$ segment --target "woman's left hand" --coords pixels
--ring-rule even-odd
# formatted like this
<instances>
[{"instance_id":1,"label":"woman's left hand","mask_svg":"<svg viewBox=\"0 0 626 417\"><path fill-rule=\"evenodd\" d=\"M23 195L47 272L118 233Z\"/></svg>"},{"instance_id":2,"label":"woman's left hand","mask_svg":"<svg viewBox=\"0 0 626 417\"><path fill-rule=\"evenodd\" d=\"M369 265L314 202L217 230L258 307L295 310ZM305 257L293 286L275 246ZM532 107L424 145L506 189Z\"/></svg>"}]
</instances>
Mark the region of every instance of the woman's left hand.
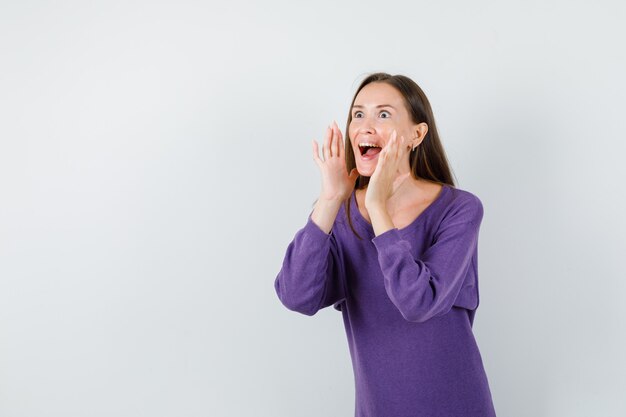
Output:
<instances>
[{"instance_id":1,"label":"woman's left hand","mask_svg":"<svg viewBox=\"0 0 626 417\"><path fill-rule=\"evenodd\" d=\"M394 129L390 136L390 139L386 146L382 149L378 157L377 165L374 172L370 178L365 197L365 206L368 211L378 209L386 209L386 205L387 201L404 181L410 176L410 171L400 172L401 162L408 157L409 152L404 137L397 138L397 133Z\"/></svg>"}]
</instances>

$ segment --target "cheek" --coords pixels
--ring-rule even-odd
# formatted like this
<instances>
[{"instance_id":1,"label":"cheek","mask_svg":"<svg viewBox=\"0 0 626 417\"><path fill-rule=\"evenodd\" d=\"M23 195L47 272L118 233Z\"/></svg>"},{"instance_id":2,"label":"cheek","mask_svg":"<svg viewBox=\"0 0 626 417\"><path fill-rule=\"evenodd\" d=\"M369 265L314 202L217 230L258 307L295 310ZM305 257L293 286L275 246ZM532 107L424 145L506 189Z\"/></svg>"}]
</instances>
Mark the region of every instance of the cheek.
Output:
<instances>
[{"instance_id":1,"label":"cheek","mask_svg":"<svg viewBox=\"0 0 626 417\"><path fill-rule=\"evenodd\" d=\"M392 124L390 123L386 132L387 136L390 136L395 129L397 133L397 137L399 138L402 136L404 136L406 140L408 131L404 126L397 124Z\"/></svg>"},{"instance_id":2,"label":"cheek","mask_svg":"<svg viewBox=\"0 0 626 417\"><path fill-rule=\"evenodd\" d=\"M357 121L356 123L353 119L349 124L348 127L348 131L351 132L356 131L357 125Z\"/></svg>"},{"instance_id":3,"label":"cheek","mask_svg":"<svg viewBox=\"0 0 626 417\"><path fill-rule=\"evenodd\" d=\"M348 129L348 138L352 143L352 138L354 138L356 134L357 129L350 125Z\"/></svg>"}]
</instances>

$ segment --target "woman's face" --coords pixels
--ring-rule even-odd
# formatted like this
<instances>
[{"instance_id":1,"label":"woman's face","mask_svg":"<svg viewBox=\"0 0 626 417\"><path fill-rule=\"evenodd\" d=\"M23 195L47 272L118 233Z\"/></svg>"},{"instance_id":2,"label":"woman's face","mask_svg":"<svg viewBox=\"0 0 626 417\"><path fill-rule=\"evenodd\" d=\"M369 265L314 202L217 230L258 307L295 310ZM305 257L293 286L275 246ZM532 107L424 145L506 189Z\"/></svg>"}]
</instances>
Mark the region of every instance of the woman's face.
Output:
<instances>
[{"instance_id":1,"label":"woman's face","mask_svg":"<svg viewBox=\"0 0 626 417\"><path fill-rule=\"evenodd\" d=\"M403 96L392 86L383 82L374 82L367 85L358 93L351 111L352 118L348 130L348 134L355 157L356 165L360 175L370 177L374 172L380 150L387 144L394 129L397 131L397 138L404 136L405 146L414 145L421 142L427 128L425 123L414 124L406 108ZM409 171L409 158L402 162L401 171ZM374 145L378 147L369 150L364 144Z\"/></svg>"}]
</instances>

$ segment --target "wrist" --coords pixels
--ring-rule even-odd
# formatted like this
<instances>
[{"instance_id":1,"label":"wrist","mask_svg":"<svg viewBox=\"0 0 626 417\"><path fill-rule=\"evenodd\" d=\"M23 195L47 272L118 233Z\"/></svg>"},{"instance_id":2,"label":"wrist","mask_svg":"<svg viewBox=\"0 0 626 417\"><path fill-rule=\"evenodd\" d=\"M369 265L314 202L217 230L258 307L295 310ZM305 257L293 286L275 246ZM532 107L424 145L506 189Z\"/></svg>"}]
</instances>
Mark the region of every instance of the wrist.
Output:
<instances>
[{"instance_id":1,"label":"wrist","mask_svg":"<svg viewBox=\"0 0 626 417\"><path fill-rule=\"evenodd\" d=\"M385 202L379 201L375 201L371 202L365 201L365 208L367 209L368 213L378 213L385 212L387 211L386 204Z\"/></svg>"},{"instance_id":2,"label":"wrist","mask_svg":"<svg viewBox=\"0 0 626 417\"><path fill-rule=\"evenodd\" d=\"M376 236L377 236L391 229L395 228L395 226L390 215L385 207L380 207L369 210L368 208L368 213L371 220L374 231Z\"/></svg>"},{"instance_id":3,"label":"wrist","mask_svg":"<svg viewBox=\"0 0 626 417\"><path fill-rule=\"evenodd\" d=\"M345 200L337 199L320 198L317 199L316 205L322 206L326 208L339 208L341 205Z\"/></svg>"}]
</instances>

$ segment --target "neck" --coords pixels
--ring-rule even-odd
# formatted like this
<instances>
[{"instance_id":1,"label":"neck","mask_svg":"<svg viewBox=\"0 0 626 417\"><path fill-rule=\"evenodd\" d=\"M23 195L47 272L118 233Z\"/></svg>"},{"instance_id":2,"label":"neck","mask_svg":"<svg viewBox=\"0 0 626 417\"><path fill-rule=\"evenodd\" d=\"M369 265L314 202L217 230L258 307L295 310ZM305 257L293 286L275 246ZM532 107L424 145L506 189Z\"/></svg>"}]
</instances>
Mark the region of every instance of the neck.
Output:
<instances>
[{"instance_id":1,"label":"neck","mask_svg":"<svg viewBox=\"0 0 626 417\"><path fill-rule=\"evenodd\" d=\"M417 200L419 200L428 194L428 185L432 182L422 179L415 179L410 173L407 178L406 176L401 180L399 175L397 179L398 183L390 198L387 201L387 207L390 213L392 213L403 207L413 204ZM363 196L366 192L368 185L361 189Z\"/></svg>"}]
</instances>

